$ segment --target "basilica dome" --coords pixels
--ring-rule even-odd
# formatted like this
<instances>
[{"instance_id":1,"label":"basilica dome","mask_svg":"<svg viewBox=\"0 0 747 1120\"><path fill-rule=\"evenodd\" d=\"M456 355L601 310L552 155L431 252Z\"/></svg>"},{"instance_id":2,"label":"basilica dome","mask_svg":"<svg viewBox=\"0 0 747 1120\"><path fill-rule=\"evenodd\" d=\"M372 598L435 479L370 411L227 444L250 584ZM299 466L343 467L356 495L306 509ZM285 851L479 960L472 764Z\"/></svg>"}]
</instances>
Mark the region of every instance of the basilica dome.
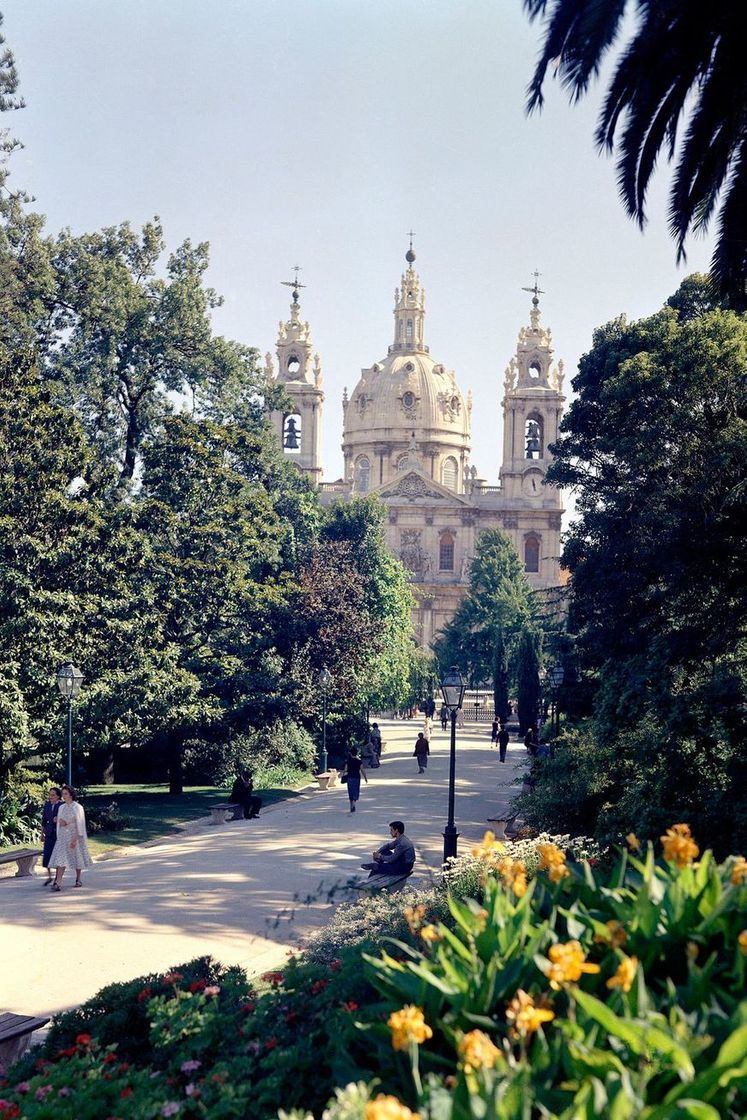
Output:
<instances>
[{"instance_id":1,"label":"basilica dome","mask_svg":"<svg viewBox=\"0 0 747 1120\"><path fill-rule=\"evenodd\" d=\"M433 360L424 341L425 294L413 265L415 255L411 246L406 258L408 267L395 294L395 335L385 358L364 370L351 395L343 398L344 417L343 442L346 476L355 491L361 493L387 483L403 469L414 467L457 493L463 489L470 448L470 401L465 402L453 372Z\"/></svg>"}]
</instances>

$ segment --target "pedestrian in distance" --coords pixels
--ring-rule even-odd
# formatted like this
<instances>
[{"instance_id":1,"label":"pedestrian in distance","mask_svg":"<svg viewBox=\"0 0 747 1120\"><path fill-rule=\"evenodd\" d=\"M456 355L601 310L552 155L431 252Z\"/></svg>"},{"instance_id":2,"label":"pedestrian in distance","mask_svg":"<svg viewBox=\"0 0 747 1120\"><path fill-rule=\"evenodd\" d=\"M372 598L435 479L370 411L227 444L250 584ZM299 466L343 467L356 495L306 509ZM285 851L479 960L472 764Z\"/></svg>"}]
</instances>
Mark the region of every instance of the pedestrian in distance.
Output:
<instances>
[{"instance_id":1,"label":"pedestrian in distance","mask_svg":"<svg viewBox=\"0 0 747 1120\"><path fill-rule=\"evenodd\" d=\"M229 798L229 804L238 804L242 806L244 819L253 819L258 817L262 804L262 799L253 793L253 779L250 772L246 771L238 773L233 785Z\"/></svg>"},{"instance_id":2,"label":"pedestrian in distance","mask_svg":"<svg viewBox=\"0 0 747 1120\"><path fill-rule=\"evenodd\" d=\"M446 730L448 721L448 711L445 704L442 704L440 711L440 717L442 729L444 731Z\"/></svg>"},{"instance_id":3,"label":"pedestrian in distance","mask_svg":"<svg viewBox=\"0 0 747 1120\"><path fill-rule=\"evenodd\" d=\"M500 754L500 762L505 764L507 748L509 743L510 736L505 724L501 724L497 738Z\"/></svg>"},{"instance_id":4,"label":"pedestrian in distance","mask_svg":"<svg viewBox=\"0 0 747 1120\"><path fill-rule=\"evenodd\" d=\"M418 773L423 774L428 764L428 756L430 752L429 742L423 732L420 732L416 741L415 748L413 754L416 758L418 763Z\"/></svg>"},{"instance_id":5,"label":"pedestrian in distance","mask_svg":"<svg viewBox=\"0 0 747 1120\"><path fill-rule=\"evenodd\" d=\"M358 748L352 747L345 764L343 776L347 781L348 796L350 804L350 813L356 812L356 803L359 799L361 776L368 785L368 778L361 759L358 755Z\"/></svg>"},{"instance_id":6,"label":"pedestrian in distance","mask_svg":"<svg viewBox=\"0 0 747 1120\"><path fill-rule=\"evenodd\" d=\"M55 786L50 788L47 800L42 808L41 833L43 845L43 851L42 864L47 873L47 878L43 885L48 886L53 882L50 860L56 841L57 829L56 825L58 812L61 804L61 789Z\"/></svg>"},{"instance_id":7,"label":"pedestrian in distance","mask_svg":"<svg viewBox=\"0 0 747 1120\"><path fill-rule=\"evenodd\" d=\"M499 725L497 720L494 720L492 724L491 733L491 744L497 743L498 735L498 729Z\"/></svg>"},{"instance_id":8,"label":"pedestrian in distance","mask_svg":"<svg viewBox=\"0 0 747 1120\"><path fill-rule=\"evenodd\" d=\"M376 766L380 766L380 761L382 750L382 736L377 722L372 723L371 738L376 756Z\"/></svg>"},{"instance_id":9,"label":"pedestrian in distance","mask_svg":"<svg viewBox=\"0 0 747 1120\"><path fill-rule=\"evenodd\" d=\"M532 757L536 756L539 743L537 729L532 726L527 731L524 740L525 746L528 752Z\"/></svg>"},{"instance_id":10,"label":"pedestrian in distance","mask_svg":"<svg viewBox=\"0 0 747 1120\"><path fill-rule=\"evenodd\" d=\"M409 875L413 868L415 860L415 849L413 843L405 834L405 826L402 821L396 820L389 824L390 839L372 853L372 861L361 865L362 869L371 871L369 877L380 874L387 875Z\"/></svg>"},{"instance_id":11,"label":"pedestrian in distance","mask_svg":"<svg viewBox=\"0 0 747 1120\"><path fill-rule=\"evenodd\" d=\"M74 789L68 785L62 785L61 790L62 803L59 808L57 816L57 839L50 857L50 865L55 867L55 878L50 890L59 893L64 874L67 867L76 871L75 887L82 887L81 872L92 865L92 860L88 849L85 819L85 814Z\"/></svg>"}]
</instances>

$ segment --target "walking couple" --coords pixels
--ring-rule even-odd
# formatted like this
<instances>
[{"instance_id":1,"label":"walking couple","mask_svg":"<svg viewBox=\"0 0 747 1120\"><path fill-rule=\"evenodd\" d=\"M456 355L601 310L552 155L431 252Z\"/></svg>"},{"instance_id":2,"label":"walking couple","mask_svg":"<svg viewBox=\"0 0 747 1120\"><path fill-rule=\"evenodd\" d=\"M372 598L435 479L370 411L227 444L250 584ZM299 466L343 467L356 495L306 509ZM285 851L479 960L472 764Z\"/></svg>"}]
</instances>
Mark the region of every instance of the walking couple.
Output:
<instances>
[{"instance_id":1,"label":"walking couple","mask_svg":"<svg viewBox=\"0 0 747 1120\"><path fill-rule=\"evenodd\" d=\"M53 892L60 892L65 869L75 870L76 875L74 887L82 887L81 871L91 866L92 861L88 848L85 815L75 790L69 784L61 787L51 787L42 814L43 865L48 874L43 886L50 886Z\"/></svg>"}]
</instances>

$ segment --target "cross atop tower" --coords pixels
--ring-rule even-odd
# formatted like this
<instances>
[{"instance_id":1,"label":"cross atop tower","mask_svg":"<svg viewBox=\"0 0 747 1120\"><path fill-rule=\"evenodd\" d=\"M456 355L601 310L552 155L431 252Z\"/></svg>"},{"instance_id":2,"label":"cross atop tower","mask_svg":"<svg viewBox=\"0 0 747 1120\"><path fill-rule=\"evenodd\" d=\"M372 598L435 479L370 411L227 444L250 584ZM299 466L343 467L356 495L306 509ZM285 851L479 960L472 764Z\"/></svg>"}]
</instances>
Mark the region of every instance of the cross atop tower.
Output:
<instances>
[{"instance_id":1,"label":"cross atop tower","mask_svg":"<svg viewBox=\"0 0 747 1120\"><path fill-rule=\"evenodd\" d=\"M406 259L408 264L412 265L415 261L416 257L415 253L413 249L413 238L415 235L414 231L410 230L408 234L409 238L409 248L406 254Z\"/></svg>"},{"instance_id":2,"label":"cross atop tower","mask_svg":"<svg viewBox=\"0 0 747 1120\"><path fill-rule=\"evenodd\" d=\"M295 277L294 281L284 281L280 283L284 286L287 286L292 288L293 303L298 304L299 300L299 288L303 288L307 287L299 281L298 275L301 270L301 266L293 266Z\"/></svg>"},{"instance_id":3,"label":"cross atop tower","mask_svg":"<svg viewBox=\"0 0 747 1120\"><path fill-rule=\"evenodd\" d=\"M540 274L536 269L533 274L534 278L534 285L531 287L522 287L522 290L533 293L533 298L532 302L535 308L538 308L539 300L538 298L540 294L545 294L543 290L538 288L538 281Z\"/></svg>"}]
</instances>

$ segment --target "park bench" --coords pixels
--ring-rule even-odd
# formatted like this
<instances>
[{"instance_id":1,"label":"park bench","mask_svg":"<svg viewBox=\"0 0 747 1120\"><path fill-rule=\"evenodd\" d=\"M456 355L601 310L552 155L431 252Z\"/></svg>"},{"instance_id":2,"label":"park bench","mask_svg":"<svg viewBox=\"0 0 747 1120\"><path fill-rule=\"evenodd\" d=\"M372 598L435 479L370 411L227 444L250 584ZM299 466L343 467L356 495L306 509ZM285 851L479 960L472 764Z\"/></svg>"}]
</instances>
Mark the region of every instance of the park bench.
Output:
<instances>
[{"instance_id":1,"label":"park bench","mask_svg":"<svg viewBox=\"0 0 747 1120\"><path fill-rule=\"evenodd\" d=\"M376 893L383 890L390 892L401 890L406 881L411 876L412 872L399 875L388 875L382 874L355 881L350 884L352 889L360 891L364 893Z\"/></svg>"},{"instance_id":2,"label":"park bench","mask_svg":"<svg viewBox=\"0 0 747 1120\"><path fill-rule=\"evenodd\" d=\"M338 784L339 775L337 769L329 769L328 771L315 775L320 790L325 790L333 788Z\"/></svg>"},{"instance_id":3,"label":"park bench","mask_svg":"<svg viewBox=\"0 0 747 1120\"><path fill-rule=\"evenodd\" d=\"M0 1012L0 1065L7 1068L19 1059L28 1047L32 1032L43 1027L49 1022L49 1018L40 1018L15 1014L7 1012Z\"/></svg>"},{"instance_id":4,"label":"park bench","mask_svg":"<svg viewBox=\"0 0 747 1120\"><path fill-rule=\"evenodd\" d=\"M42 849L18 849L0 855L0 864L5 864L13 861L17 862L18 868L15 877L28 877L33 876L35 863L37 858L42 855Z\"/></svg>"},{"instance_id":5,"label":"park bench","mask_svg":"<svg viewBox=\"0 0 747 1120\"><path fill-rule=\"evenodd\" d=\"M239 819L243 819L243 806L239 803L221 803L210 807L211 818L209 822L212 825L217 825ZM229 818L226 814L229 812L233 813Z\"/></svg>"},{"instance_id":6,"label":"park bench","mask_svg":"<svg viewBox=\"0 0 747 1120\"><path fill-rule=\"evenodd\" d=\"M511 813L506 806L499 806L496 811L496 815L487 819L489 824L494 826L493 830L496 839L501 841L513 838L509 835L517 819L517 813Z\"/></svg>"}]
</instances>

